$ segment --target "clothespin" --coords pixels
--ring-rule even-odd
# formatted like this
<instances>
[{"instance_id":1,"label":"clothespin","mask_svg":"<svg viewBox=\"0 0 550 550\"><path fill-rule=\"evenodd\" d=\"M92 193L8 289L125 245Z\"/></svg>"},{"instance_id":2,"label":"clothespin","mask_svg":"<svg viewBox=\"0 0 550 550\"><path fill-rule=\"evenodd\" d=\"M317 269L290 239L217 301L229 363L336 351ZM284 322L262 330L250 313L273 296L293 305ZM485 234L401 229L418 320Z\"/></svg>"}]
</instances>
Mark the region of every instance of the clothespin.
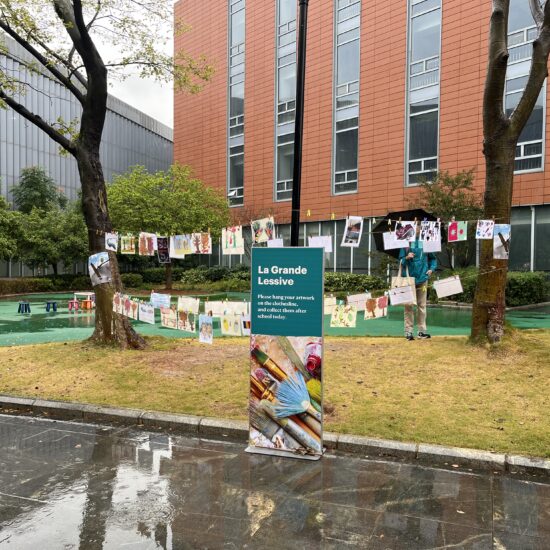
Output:
<instances>
[{"instance_id":1,"label":"clothespin","mask_svg":"<svg viewBox=\"0 0 550 550\"><path fill-rule=\"evenodd\" d=\"M333 211L331 214L331 220L335 220L335 214Z\"/></svg>"},{"instance_id":2,"label":"clothespin","mask_svg":"<svg viewBox=\"0 0 550 550\"><path fill-rule=\"evenodd\" d=\"M306 213L306 216L309 217L311 216L311 211L309 208Z\"/></svg>"},{"instance_id":3,"label":"clothespin","mask_svg":"<svg viewBox=\"0 0 550 550\"><path fill-rule=\"evenodd\" d=\"M439 217L437 219L437 223L440 224L441 224L441 221Z\"/></svg>"},{"instance_id":4,"label":"clothespin","mask_svg":"<svg viewBox=\"0 0 550 550\"><path fill-rule=\"evenodd\" d=\"M398 222L401 223L402 219L400 216Z\"/></svg>"}]
</instances>

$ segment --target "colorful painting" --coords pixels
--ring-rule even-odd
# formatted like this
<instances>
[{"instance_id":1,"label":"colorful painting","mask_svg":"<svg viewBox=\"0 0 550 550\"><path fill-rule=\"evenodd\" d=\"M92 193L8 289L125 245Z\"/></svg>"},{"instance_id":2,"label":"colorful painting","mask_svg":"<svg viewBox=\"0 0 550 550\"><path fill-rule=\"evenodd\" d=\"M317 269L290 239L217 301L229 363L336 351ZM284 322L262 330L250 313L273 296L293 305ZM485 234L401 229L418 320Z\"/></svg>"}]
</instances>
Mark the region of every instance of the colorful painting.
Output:
<instances>
[{"instance_id":1,"label":"colorful painting","mask_svg":"<svg viewBox=\"0 0 550 550\"><path fill-rule=\"evenodd\" d=\"M178 319L177 312L175 306L165 308L167 307L160 307L161 317L161 325L166 328L174 329L178 329Z\"/></svg>"},{"instance_id":2,"label":"colorful painting","mask_svg":"<svg viewBox=\"0 0 550 550\"><path fill-rule=\"evenodd\" d=\"M251 334L251 318L250 314L243 314L245 315L241 315L241 331L243 336L250 336Z\"/></svg>"},{"instance_id":3,"label":"colorful painting","mask_svg":"<svg viewBox=\"0 0 550 550\"><path fill-rule=\"evenodd\" d=\"M478 220L477 224L476 233L476 239L484 240L485 239L493 239L494 229L495 224L494 220Z\"/></svg>"},{"instance_id":4,"label":"colorful painting","mask_svg":"<svg viewBox=\"0 0 550 550\"><path fill-rule=\"evenodd\" d=\"M176 259L184 259L186 255L193 253L192 246L192 240L191 235L175 235L170 237L169 254L171 258Z\"/></svg>"},{"instance_id":5,"label":"colorful painting","mask_svg":"<svg viewBox=\"0 0 550 550\"><path fill-rule=\"evenodd\" d=\"M199 317L199 342L207 344L213 344L213 321L212 316L200 314Z\"/></svg>"},{"instance_id":6,"label":"colorful painting","mask_svg":"<svg viewBox=\"0 0 550 550\"><path fill-rule=\"evenodd\" d=\"M422 221L421 224L420 235L419 239L424 244L422 245L424 253L430 253L441 252L441 222L437 221Z\"/></svg>"},{"instance_id":7,"label":"colorful painting","mask_svg":"<svg viewBox=\"0 0 550 550\"><path fill-rule=\"evenodd\" d=\"M105 236L105 250L107 251L111 251L116 253L118 250L118 233L106 233Z\"/></svg>"},{"instance_id":8,"label":"colorful painting","mask_svg":"<svg viewBox=\"0 0 550 550\"><path fill-rule=\"evenodd\" d=\"M332 253L333 249L332 242L333 244L333 238L329 235L325 236L312 236L308 237L308 246L314 248L324 248L325 253Z\"/></svg>"},{"instance_id":9,"label":"colorful painting","mask_svg":"<svg viewBox=\"0 0 550 550\"><path fill-rule=\"evenodd\" d=\"M275 223L273 217L261 218L263 219L254 220L251 222L252 242L255 244L259 244L267 242L275 238Z\"/></svg>"},{"instance_id":10,"label":"colorful painting","mask_svg":"<svg viewBox=\"0 0 550 550\"><path fill-rule=\"evenodd\" d=\"M123 315L124 313L123 295L122 294L118 292L114 294L113 299L113 312Z\"/></svg>"},{"instance_id":11,"label":"colorful painting","mask_svg":"<svg viewBox=\"0 0 550 550\"><path fill-rule=\"evenodd\" d=\"M341 244L342 247L358 247L360 243L361 238L363 229L363 224L364 220L362 216L350 216L346 218L346 223L343 238Z\"/></svg>"},{"instance_id":12,"label":"colorful painting","mask_svg":"<svg viewBox=\"0 0 550 550\"><path fill-rule=\"evenodd\" d=\"M511 239L511 225L507 224L495 224L494 227L493 250L493 259L508 260L509 256Z\"/></svg>"},{"instance_id":13,"label":"colorful painting","mask_svg":"<svg viewBox=\"0 0 550 550\"><path fill-rule=\"evenodd\" d=\"M158 260L160 264L170 264L171 262L170 256L169 237L164 237L157 236L157 254Z\"/></svg>"},{"instance_id":14,"label":"colorful painting","mask_svg":"<svg viewBox=\"0 0 550 550\"><path fill-rule=\"evenodd\" d=\"M330 328L356 328L357 308L352 305L337 305L333 307L330 324Z\"/></svg>"},{"instance_id":15,"label":"colorful painting","mask_svg":"<svg viewBox=\"0 0 550 550\"><path fill-rule=\"evenodd\" d=\"M89 275L91 279L92 286L96 286L102 284L112 282L111 266L108 252L100 252L89 257L88 262Z\"/></svg>"},{"instance_id":16,"label":"colorful painting","mask_svg":"<svg viewBox=\"0 0 550 550\"><path fill-rule=\"evenodd\" d=\"M226 314L221 317L221 329L222 335L231 336L242 336L241 321L241 316L236 314Z\"/></svg>"},{"instance_id":17,"label":"colorful painting","mask_svg":"<svg viewBox=\"0 0 550 550\"><path fill-rule=\"evenodd\" d=\"M197 314L199 313L200 303L200 299L186 296L178 296L178 302L177 307L178 311L188 311Z\"/></svg>"},{"instance_id":18,"label":"colorful painting","mask_svg":"<svg viewBox=\"0 0 550 550\"><path fill-rule=\"evenodd\" d=\"M448 224L448 234L447 239L449 243L454 242L467 241L467 237L468 221L455 221Z\"/></svg>"},{"instance_id":19,"label":"colorful painting","mask_svg":"<svg viewBox=\"0 0 550 550\"><path fill-rule=\"evenodd\" d=\"M149 303L143 302L139 302L139 311L138 315L139 317L139 321L150 324L155 324L155 308Z\"/></svg>"},{"instance_id":20,"label":"colorful painting","mask_svg":"<svg viewBox=\"0 0 550 550\"><path fill-rule=\"evenodd\" d=\"M395 229L387 232L383 233L384 247L385 250L399 249L408 247L410 242L416 240L416 233L417 221L401 221L395 223Z\"/></svg>"},{"instance_id":21,"label":"colorful painting","mask_svg":"<svg viewBox=\"0 0 550 550\"><path fill-rule=\"evenodd\" d=\"M192 252L195 254L212 254L212 240L210 234L205 232L199 233L192 233Z\"/></svg>"},{"instance_id":22,"label":"colorful painting","mask_svg":"<svg viewBox=\"0 0 550 550\"><path fill-rule=\"evenodd\" d=\"M235 226L222 229L222 255L244 255L245 251L244 240L242 230L242 226Z\"/></svg>"},{"instance_id":23,"label":"colorful painting","mask_svg":"<svg viewBox=\"0 0 550 550\"><path fill-rule=\"evenodd\" d=\"M297 454L322 455L322 376L323 354L322 337L282 337L263 335L253 335L251 339L251 360L250 371L251 387L249 405L250 423L249 446L293 452Z\"/></svg>"},{"instance_id":24,"label":"colorful painting","mask_svg":"<svg viewBox=\"0 0 550 550\"><path fill-rule=\"evenodd\" d=\"M156 235L151 233L140 232L138 239L138 251L140 256L153 256L156 248Z\"/></svg>"},{"instance_id":25,"label":"colorful painting","mask_svg":"<svg viewBox=\"0 0 550 550\"><path fill-rule=\"evenodd\" d=\"M177 313L178 317L177 326L178 329L184 331L194 333L196 332L196 323L197 315L191 311L181 310L178 309Z\"/></svg>"},{"instance_id":26,"label":"colorful painting","mask_svg":"<svg viewBox=\"0 0 550 550\"><path fill-rule=\"evenodd\" d=\"M136 248L135 237L132 235L124 235L120 237L120 253L125 255L136 254Z\"/></svg>"},{"instance_id":27,"label":"colorful painting","mask_svg":"<svg viewBox=\"0 0 550 550\"><path fill-rule=\"evenodd\" d=\"M366 320L381 318L387 316L388 301L388 296L382 296L377 298L369 298L366 303L364 318Z\"/></svg>"}]
</instances>

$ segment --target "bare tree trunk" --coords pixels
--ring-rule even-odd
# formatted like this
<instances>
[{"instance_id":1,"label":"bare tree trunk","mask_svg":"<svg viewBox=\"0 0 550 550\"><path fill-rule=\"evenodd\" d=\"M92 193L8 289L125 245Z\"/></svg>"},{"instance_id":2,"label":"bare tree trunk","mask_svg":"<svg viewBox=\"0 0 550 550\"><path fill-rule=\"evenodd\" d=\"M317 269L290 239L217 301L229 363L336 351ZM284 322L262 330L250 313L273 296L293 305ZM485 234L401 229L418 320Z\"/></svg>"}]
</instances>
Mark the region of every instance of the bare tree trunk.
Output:
<instances>
[{"instance_id":1,"label":"bare tree trunk","mask_svg":"<svg viewBox=\"0 0 550 550\"><path fill-rule=\"evenodd\" d=\"M505 291L508 268L508 260L498 260L493 258L493 239L481 240L479 272L473 307L471 337L478 341L487 340L491 343L498 343L504 335L505 305ZM494 219L501 223L510 223L510 216L512 196L515 149L515 143L518 139L508 138L506 133L501 140L486 146L484 150L486 158L486 177L485 206L484 215L486 219Z\"/></svg>"},{"instance_id":2,"label":"bare tree trunk","mask_svg":"<svg viewBox=\"0 0 550 550\"><path fill-rule=\"evenodd\" d=\"M108 212L106 198L106 190L103 173L98 151L92 153L80 147L76 156L81 180L83 209L89 236L89 245L90 253L94 254L105 250L104 241L104 234L111 231L112 227ZM96 305L95 328L91 340L98 343L107 344L116 344L122 348L143 349L146 345L145 340L133 329L127 317L113 312L112 304L114 291L123 291L116 253L109 252L112 277L112 282L98 285L94 288L96 296Z\"/></svg>"},{"instance_id":3,"label":"bare tree trunk","mask_svg":"<svg viewBox=\"0 0 550 550\"><path fill-rule=\"evenodd\" d=\"M169 264L165 264L165 288L168 290L172 290L173 279L172 281L173 268L172 263L167 263Z\"/></svg>"}]
</instances>

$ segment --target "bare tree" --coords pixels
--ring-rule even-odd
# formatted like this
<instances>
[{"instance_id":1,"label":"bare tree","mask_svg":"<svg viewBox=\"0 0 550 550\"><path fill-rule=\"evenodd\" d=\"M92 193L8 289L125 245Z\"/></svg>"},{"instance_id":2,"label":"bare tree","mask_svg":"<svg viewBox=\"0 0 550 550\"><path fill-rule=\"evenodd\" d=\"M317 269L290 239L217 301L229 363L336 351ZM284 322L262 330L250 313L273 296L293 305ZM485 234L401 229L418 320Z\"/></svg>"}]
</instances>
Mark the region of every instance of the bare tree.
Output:
<instances>
[{"instance_id":1,"label":"bare tree","mask_svg":"<svg viewBox=\"0 0 550 550\"><path fill-rule=\"evenodd\" d=\"M28 55L23 59L16 59L23 73L38 73L46 75L67 89L83 107L80 120L65 121L60 118L54 121L44 120L25 103L25 92L30 80L23 74L10 72L7 67L0 67L0 107L10 108L39 128L76 159L81 180L83 208L89 235L90 254L104 250L104 233L113 230L108 211L105 182L99 153L106 115L109 77L129 75L125 69L134 67L141 76L167 81L173 80L176 87L193 92L199 91L201 82L209 78L212 70L203 58L194 59L181 52L176 59L162 51L170 39L172 3L165 0L0 0L0 53L8 54L7 48L2 48L2 32L20 45ZM116 255L110 252L113 283L96 286L96 324L92 339L102 343L115 343L123 347L141 348L145 342L132 328L127 318L112 312L112 297L115 290L122 290ZM119 53L112 59L103 59L99 48ZM177 22L176 31L186 30Z\"/></svg>"},{"instance_id":2,"label":"bare tree","mask_svg":"<svg viewBox=\"0 0 550 550\"><path fill-rule=\"evenodd\" d=\"M486 161L486 176L484 202L484 216L488 219L493 218L502 223L510 223L516 145L519 137L532 112L548 73L547 63L550 52L550 0L528 0L538 31L537 36L533 42L532 62L526 86L516 108L508 115L505 110L504 97L508 61L507 32L510 0L494 0L490 22L488 67L483 102L483 113L484 135L483 150ZM481 240L480 266L473 308L471 335L473 339L498 343L504 335L505 295L508 261L493 259L493 244L491 240Z\"/></svg>"}]
</instances>

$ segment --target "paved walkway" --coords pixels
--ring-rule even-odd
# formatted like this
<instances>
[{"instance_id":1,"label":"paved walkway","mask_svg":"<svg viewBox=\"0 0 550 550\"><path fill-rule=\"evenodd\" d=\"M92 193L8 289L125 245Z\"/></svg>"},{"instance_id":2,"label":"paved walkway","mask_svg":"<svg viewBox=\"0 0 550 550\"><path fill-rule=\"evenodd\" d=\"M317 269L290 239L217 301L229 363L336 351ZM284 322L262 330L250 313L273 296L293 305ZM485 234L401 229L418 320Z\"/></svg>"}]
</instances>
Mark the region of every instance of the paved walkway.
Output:
<instances>
[{"instance_id":1,"label":"paved walkway","mask_svg":"<svg viewBox=\"0 0 550 550\"><path fill-rule=\"evenodd\" d=\"M431 548L547 550L550 546L550 484L491 474L437 469L399 463L327 455L320 463L245 454L242 445L207 442L138 431L0 415L0 548L24 549L189 549L216 548L303 549L323 548L424 549Z\"/></svg>"}]
</instances>

